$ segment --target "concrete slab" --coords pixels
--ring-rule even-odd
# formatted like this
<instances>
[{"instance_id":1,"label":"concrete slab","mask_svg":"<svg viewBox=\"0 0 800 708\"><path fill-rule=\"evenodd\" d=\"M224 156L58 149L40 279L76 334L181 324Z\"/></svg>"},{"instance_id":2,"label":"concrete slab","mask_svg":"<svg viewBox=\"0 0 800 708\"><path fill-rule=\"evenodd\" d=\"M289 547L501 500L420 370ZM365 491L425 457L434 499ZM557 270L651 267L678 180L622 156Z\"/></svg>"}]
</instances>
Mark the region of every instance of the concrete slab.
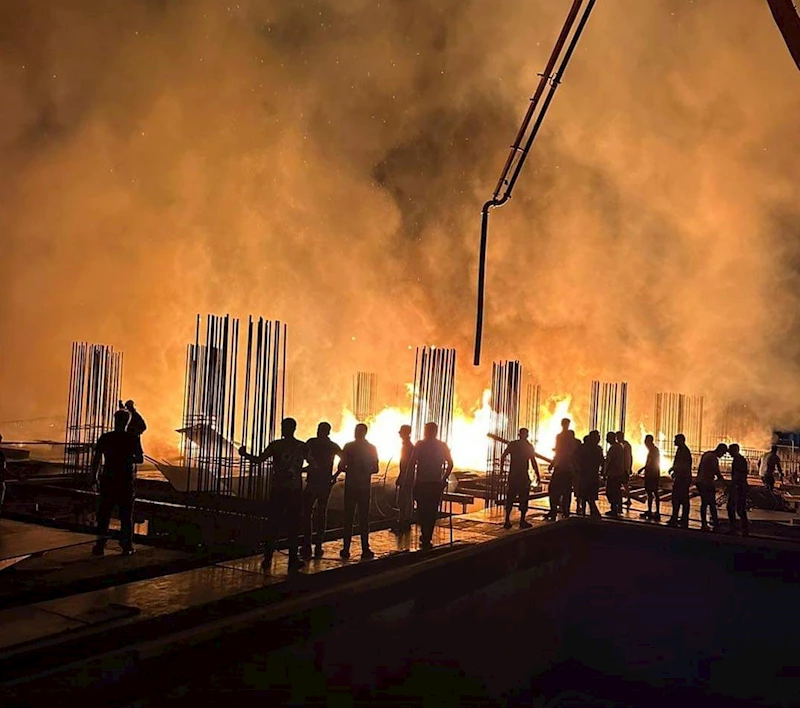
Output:
<instances>
[{"instance_id":1,"label":"concrete slab","mask_svg":"<svg viewBox=\"0 0 800 708\"><path fill-rule=\"evenodd\" d=\"M51 528L0 518L0 561L5 561L43 553L57 549L89 543L94 543L96 536Z\"/></svg>"},{"instance_id":2,"label":"concrete slab","mask_svg":"<svg viewBox=\"0 0 800 708\"><path fill-rule=\"evenodd\" d=\"M50 612L35 606L28 606L10 609L2 612L0 622L2 629L0 633L0 649L3 649L39 639L44 636L53 636L68 630L81 628L85 625L81 621Z\"/></svg>"},{"instance_id":3,"label":"concrete slab","mask_svg":"<svg viewBox=\"0 0 800 708\"><path fill-rule=\"evenodd\" d=\"M0 611L0 624L3 628L4 648L11 649L14 645L34 639L44 639L82 626L91 629L86 617L101 616L110 628L150 618L162 617L246 592L285 582L288 575L286 552L278 552L274 556L270 573L262 573L260 555L154 578L40 603L18 610ZM478 544L492 539L524 532L517 527L519 516L516 510L512 515L513 529L503 530L504 510L496 507L452 518L452 523L447 519L440 520L435 530L434 545L443 546L453 542L459 544ZM419 551L419 531L415 526L412 532L400 536L387 530L373 532L370 537L370 544L378 559L401 553L415 553ZM342 560L339 556L342 540L326 542L323 558L310 560L300 574L313 575L334 569L373 561L360 561L360 539L356 536L352 540L350 560ZM546 500L539 500L527 517L534 527L549 524L542 518L548 510ZM640 523L639 515L646 507L636 500L630 510L623 512L623 520ZM690 525L699 529L699 500L693 500ZM666 520L672 508L662 504L662 519ZM599 506L602 512L608 509L607 503L600 499ZM115 606L129 609L124 611L114 610Z\"/></svg>"},{"instance_id":4,"label":"concrete slab","mask_svg":"<svg viewBox=\"0 0 800 708\"><path fill-rule=\"evenodd\" d=\"M0 611L1 640L0 649L8 650L21 644L36 640L55 639L65 631L88 629L100 622L105 626L119 627L137 621L141 618L152 618L171 614L243 592L265 586L265 580L263 575L217 566L203 568L145 581L141 581L35 604Z\"/></svg>"}]
</instances>

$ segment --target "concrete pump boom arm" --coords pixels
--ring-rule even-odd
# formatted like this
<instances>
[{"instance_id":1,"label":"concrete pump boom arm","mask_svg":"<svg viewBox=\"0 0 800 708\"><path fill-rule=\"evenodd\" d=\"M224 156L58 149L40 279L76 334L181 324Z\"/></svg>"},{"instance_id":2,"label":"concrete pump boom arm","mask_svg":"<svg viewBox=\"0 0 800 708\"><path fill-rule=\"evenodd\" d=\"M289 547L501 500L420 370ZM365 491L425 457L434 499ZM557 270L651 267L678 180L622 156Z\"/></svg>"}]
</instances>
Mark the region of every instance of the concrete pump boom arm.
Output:
<instances>
[{"instance_id":1,"label":"concrete pump boom arm","mask_svg":"<svg viewBox=\"0 0 800 708\"><path fill-rule=\"evenodd\" d=\"M479 250L474 365L480 365L483 329L486 267L490 211L505 204L511 197L515 185L553 97L576 46L596 0L589 0L580 14L584 0L573 0L570 10L544 72L540 76L540 80L521 125L491 199L486 202L482 208L481 235ZM766 0L796 66L800 69L800 17L792 0Z\"/></svg>"},{"instance_id":2,"label":"concrete pump boom arm","mask_svg":"<svg viewBox=\"0 0 800 708\"><path fill-rule=\"evenodd\" d=\"M798 69L800 70L800 16L792 0L767 0L774 19L783 37L787 47Z\"/></svg>"}]
</instances>

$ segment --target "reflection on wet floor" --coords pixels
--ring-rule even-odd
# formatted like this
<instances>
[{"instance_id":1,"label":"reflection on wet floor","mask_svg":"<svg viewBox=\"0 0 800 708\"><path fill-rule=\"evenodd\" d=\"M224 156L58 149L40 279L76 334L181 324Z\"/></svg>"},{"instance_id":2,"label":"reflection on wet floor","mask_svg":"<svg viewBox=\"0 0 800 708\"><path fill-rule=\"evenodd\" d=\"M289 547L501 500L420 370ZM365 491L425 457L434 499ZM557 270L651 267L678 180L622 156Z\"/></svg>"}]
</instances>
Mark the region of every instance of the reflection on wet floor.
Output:
<instances>
[{"instance_id":1,"label":"reflection on wet floor","mask_svg":"<svg viewBox=\"0 0 800 708\"><path fill-rule=\"evenodd\" d=\"M76 533L69 531L13 521L9 519L0 519L0 569L13 564L34 555L95 541L96 536Z\"/></svg>"},{"instance_id":2,"label":"reflection on wet floor","mask_svg":"<svg viewBox=\"0 0 800 708\"><path fill-rule=\"evenodd\" d=\"M73 636L75 632L94 631L99 627L116 627L204 605L220 599L286 581L288 574L288 557L284 551L274 555L269 574L262 571L260 555L217 563L201 568L115 586L62 598L1 611L0 658L17 645L64 633ZM370 537L371 548L375 554L375 560L360 560L360 539L353 537L350 560L341 560L342 540L330 541L324 544L324 557L309 560L299 574L308 575L362 563L371 563L396 553L421 553L418 527L414 527L410 533L399 535L387 530L373 532ZM519 519L517 510L512 514L513 530L503 530L504 513L501 507L439 520L434 535L434 546L481 543L494 538L522 532L516 525ZM536 500L527 518L535 527L549 523L542 518L548 511L547 500ZM639 517L647 505L635 500L632 507L623 513L623 519L643 524ZM699 499L692 499L691 528L699 528ZM100 573L106 558L89 559L88 546L70 549L73 554L86 547L87 563L96 564ZM671 505L662 504L662 524L669 516ZM604 513L609 507L602 499L599 505Z\"/></svg>"}]
</instances>

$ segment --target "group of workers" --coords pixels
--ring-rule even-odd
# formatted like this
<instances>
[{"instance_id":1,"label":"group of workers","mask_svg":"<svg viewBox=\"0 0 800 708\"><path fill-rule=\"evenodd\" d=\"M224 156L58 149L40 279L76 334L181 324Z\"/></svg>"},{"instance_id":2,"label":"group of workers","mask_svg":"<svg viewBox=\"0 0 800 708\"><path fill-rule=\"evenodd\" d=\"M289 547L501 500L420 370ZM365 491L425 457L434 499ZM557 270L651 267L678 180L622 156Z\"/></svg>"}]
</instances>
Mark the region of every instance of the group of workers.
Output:
<instances>
[{"instance_id":1,"label":"group of workers","mask_svg":"<svg viewBox=\"0 0 800 708\"><path fill-rule=\"evenodd\" d=\"M344 559L350 558L354 519L358 513L361 557L367 559L375 557L369 543L369 517L372 476L379 472L378 450L367 440L368 426L362 422L356 425L353 440L342 448L330 439L331 425L326 422L319 423L316 436L304 442L295 437L297 422L292 418L285 418L281 426L281 438L272 442L259 454L250 454L243 445L238 452L247 461L257 464L272 460L273 478L267 513L267 529L262 569L269 571L279 531L286 530L290 572L299 569L312 554L316 558L322 557L326 528L327 508L331 490L341 474L345 475L343 545L339 555ZM453 460L448 446L438 438L438 424L431 422L425 425L423 439L414 445L411 441L411 426L402 426L399 432L401 439L400 471L397 482L400 513L396 530L401 533L410 530L413 505L416 501L422 549L432 548L433 532L442 494L453 468ZM334 463L337 456L340 460L334 472ZM302 548L298 539L302 530ZM302 473L307 474L304 487Z\"/></svg>"},{"instance_id":2,"label":"group of workers","mask_svg":"<svg viewBox=\"0 0 800 708\"><path fill-rule=\"evenodd\" d=\"M511 528L511 514L515 503L519 505L521 529L530 526L526 519L531 482L528 470L532 466L537 487L540 483L537 457L550 463L551 476L548 491L550 510L545 519L555 520L559 513L565 518L569 516L573 493L576 498L576 514L585 515L588 507L591 516L601 516L596 503L603 482L610 509L605 515L613 518L621 516L625 497L629 509L631 505L630 482L633 471L632 447L621 431L609 432L606 437L607 448L605 455L600 445L601 436L598 431L592 431L579 442L570 426L571 420L564 418L561 423L563 429L557 436L552 460L537 454L528 439L528 429L520 429L518 439L509 443L501 456L501 463L510 457L505 512L505 528ZM669 473L672 478L671 502L673 511L666 525L688 528L690 493L693 479L701 501L701 530L708 531L718 528L715 481L721 481L728 491L727 509L729 520L729 533L737 533L737 516L744 536L748 533L747 503L749 466L738 444L719 444L715 449L702 453L695 478L692 473L693 459L683 434L674 437L675 455ZM652 435L647 435L644 441L648 451L644 466L636 474L643 475L648 509L639 516L644 519L659 522L661 518L661 474L660 453ZM776 473L782 472L776 449L774 445L760 462L761 477L770 491L774 486ZM730 482L722 476L719 461L726 454L731 456Z\"/></svg>"},{"instance_id":3,"label":"group of workers","mask_svg":"<svg viewBox=\"0 0 800 708\"><path fill-rule=\"evenodd\" d=\"M344 474L344 518L342 558L349 559L354 521L358 514L361 558L373 558L369 537L371 479L379 470L378 450L367 440L368 426L360 422L355 428L354 439L342 448L330 438L331 425L321 421L316 436L304 442L295 437L297 422L287 417L281 423L281 436L256 455L241 447L238 454L254 465L271 460L273 473L262 567L270 570L278 533L286 531L290 571L304 566L304 559L323 557L328 503L333 485ZM540 480L537 458L548 462L550 471L548 520L569 516L573 494L576 499L575 514L600 516L597 502L602 484L610 506L607 516L620 517L625 498L631 507L630 480L633 473L632 447L621 431L607 433L605 454L600 444L601 436L595 429L579 441L565 417L551 459L538 454L528 439L528 429L520 428L518 439L508 442L500 461L510 460L505 508L505 528L511 528L512 507L518 503L521 529L529 527L527 516L531 482L528 471L531 466L538 487ZM98 437L92 462L92 474L99 490L98 539L92 553L103 556L111 515L115 506L120 508L122 554L133 554L133 512L136 466L144 461L141 436L148 427L130 399L114 413L114 430ZM430 548L440 503L454 465L449 447L438 438L438 425L432 422L425 425L423 439L413 444L410 425L400 427L401 452L396 486L398 514L394 531L400 534L410 532L415 502L423 549ZM701 528L706 531L718 526L715 481L722 481L728 489L729 533L736 533L738 516L743 534L747 534L748 465L737 444L721 444L701 456L694 481L701 500ZM675 458L669 472L672 478L670 526L688 527L693 458L683 434L675 435ZM646 436L647 459L637 474L643 474L648 509L640 517L657 522L661 520L660 453L651 434ZM782 470L775 446L761 461L761 476L770 491ZM724 480L718 461L727 453L731 458L731 481ZM6 465L0 456L0 483Z\"/></svg>"},{"instance_id":4,"label":"group of workers","mask_svg":"<svg viewBox=\"0 0 800 708\"><path fill-rule=\"evenodd\" d=\"M270 460L272 465L272 485L268 503L265 549L262 567L267 570L271 567L276 541L282 531L287 534L290 571L303 567L305 558L313 557L322 558L330 493L340 475L344 474L344 531L340 557L349 559L354 521L358 514L361 557L367 559L375 557L369 543L369 519L372 476L379 471L378 451L367 439L368 425L361 423L355 426L354 440L341 447L330 438L331 426L326 422L319 423L316 437L303 441L295 436L297 424L293 418L285 418L281 424L281 435L258 454L249 454L243 445L239 450L240 457L251 463L260 464ZM97 523L99 537L93 549L93 555L103 555L112 511L118 506L121 525L121 546L123 555L133 555L133 512L136 466L144 461L141 437L147 426L131 400L114 412L114 430L103 434L97 440L91 465L92 479L100 498ZM397 482L400 513L395 530L400 533L409 531L415 501L423 549L432 547L433 532L442 494L454 465L448 446L438 438L438 425L432 422L425 425L423 440L411 444L411 426L403 425L399 432L401 440L400 472ZM338 456L339 462L334 472L334 462ZM304 540L300 549L300 532Z\"/></svg>"}]
</instances>

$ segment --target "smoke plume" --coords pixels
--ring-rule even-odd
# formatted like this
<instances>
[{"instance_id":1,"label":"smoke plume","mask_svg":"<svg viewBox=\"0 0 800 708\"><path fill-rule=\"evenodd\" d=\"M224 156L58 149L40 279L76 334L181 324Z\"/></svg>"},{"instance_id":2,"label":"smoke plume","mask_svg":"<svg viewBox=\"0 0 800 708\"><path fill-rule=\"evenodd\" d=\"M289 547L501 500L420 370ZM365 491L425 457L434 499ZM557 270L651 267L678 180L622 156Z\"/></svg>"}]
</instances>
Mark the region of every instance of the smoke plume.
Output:
<instances>
[{"instance_id":1,"label":"smoke plume","mask_svg":"<svg viewBox=\"0 0 800 708\"><path fill-rule=\"evenodd\" d=\"M478 401L489 375L470 367L479 209L490 195L521 117L570 4L567 0L245 0L227 5L215 0L44 0L0 6L0 260L0 421L63 415L71 340L109 343L125 353L124 396L136 399L155 437L165 438L180 422L185 345L193 338L195 313L257 314L289 322L293 410L308 433L320 417L335 419L349 400L353 372L375 371L387 389L413 377L413 347L423 343L460 348L459 391L465 406ZM758 0L599 0L510 203L492 216L484 359L521 359L547 391L587 395L590 379L629 380L635 405L649 415L654 390L681 391L748 403L772 425L800 426L798 319L800 311L800 81L765 1Z\"/></svg>"}]
</instances>

